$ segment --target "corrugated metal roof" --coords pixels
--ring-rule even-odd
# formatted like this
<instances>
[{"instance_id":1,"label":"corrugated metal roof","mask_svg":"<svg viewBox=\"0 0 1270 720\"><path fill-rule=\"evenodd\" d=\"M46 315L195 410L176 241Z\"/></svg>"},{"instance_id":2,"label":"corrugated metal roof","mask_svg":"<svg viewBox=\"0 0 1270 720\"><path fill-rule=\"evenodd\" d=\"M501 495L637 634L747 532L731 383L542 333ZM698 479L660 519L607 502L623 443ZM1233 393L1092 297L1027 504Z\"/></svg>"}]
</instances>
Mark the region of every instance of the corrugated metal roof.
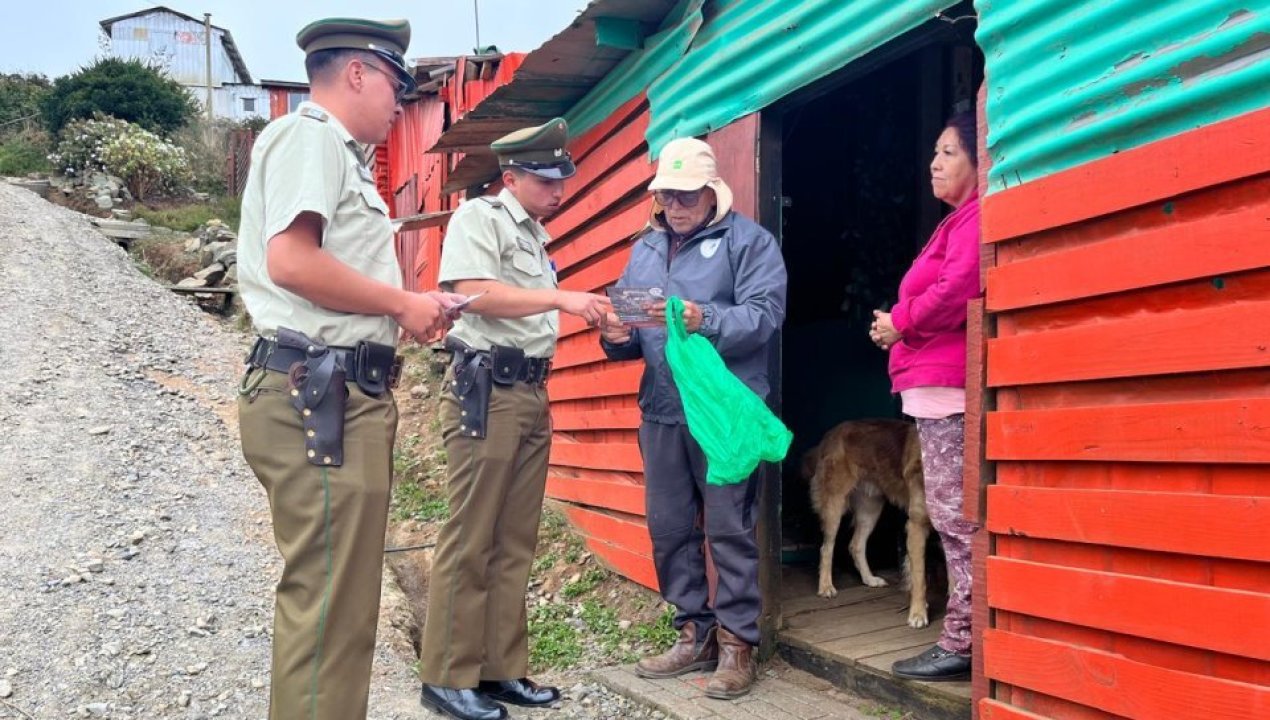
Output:
<instances>
[{"instance_id":1,"label":"corrugated metal roof","mask_svg":"<svg viewBox=\"0 0 1270 720\"><path fill-rule=\"evenodd\" d=\"M105 33L110 37L112 26L117 22L134 18L140 18L159 13L168 13L186 21L196 23L201 26L205 21L201 19L176 11L164 6L154 6L144 10L108 18L100 21L100 25ZM229 30L212 24L212 30L219 31L224 49L228 55L240 83L251 84L252 80L244 61Z\"/></svg>"},{"instance_id":2,"label":"corrugated metal roof","mask_svg":"<svg viewBox=\"0 0 1270 720\"><path fill-rule=\"evenodd\" d=\"M647 138L653 157L669 139L702 135L761 108L838 69L905 32L931 20L937 12L957 4L948 0L877 0L782 2L763 0L717 0L696 11L708 13L689 50L647 87L652 116Z\"/></svg>"},{"instance_id":3,"label":"corrugated metal roof","mask_svg":"<svg viewBox=\"0 0 1270 720\"><path fill-rule=\"evenodd\" d=\"M1270 8L1264 0L1210 0L1182 3L1163 3L1138 0L1103 3L1071 3L1064 0L979 0L975 3L981 19L976 37L985 54L988 89L989 150L993 163L989 176L989 193L1035 179L1114 153L1270 105Z\"/></svg>"},{"instance_id":4,"label":"corrugated metal roof","mask_svg":"<svg viewBox=\"0 0 1270 720\"><path fill-rule=\"evenodd\" d=\"M656 26L675 4L675 0L594 0L571 25L526 57L513 82L497 89L445 133L430 152L462 152L479 155L489 153L488 144L508 132L564 115L631 51L596 44L596 18L613 18Z\"/></svg>"}]
</instances>

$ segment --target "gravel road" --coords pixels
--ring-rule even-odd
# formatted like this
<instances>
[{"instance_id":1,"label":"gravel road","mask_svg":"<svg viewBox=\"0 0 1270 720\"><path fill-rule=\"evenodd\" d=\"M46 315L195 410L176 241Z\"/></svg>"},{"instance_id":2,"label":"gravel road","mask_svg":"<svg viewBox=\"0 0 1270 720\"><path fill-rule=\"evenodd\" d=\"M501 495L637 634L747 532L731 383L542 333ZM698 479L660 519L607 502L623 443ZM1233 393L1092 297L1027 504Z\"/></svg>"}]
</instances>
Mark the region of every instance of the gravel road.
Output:
<instances>
[{"instance_id":1,"label":"gravel road","mask_svg":"<svg viewBox=\"0 0 1270 720\"><path fill-rule=\"evenodd\" d=\"M240 458L233 393L247 339L140 273L124 252L94 230L83 216L42 200L33 194L0 182L0 363L8 383L0 399L0 493L5 505L0 525L0 718L265 718L273 589L280 570L263 492ZM419 706L408 632L413 620L399 591L388 585L380 627L370 718L433 718ZM567 701L558 708L514 713L515 717L664 718L605 690L579 672L551 678L565 686Z\"/></svg>"}]
</instances>

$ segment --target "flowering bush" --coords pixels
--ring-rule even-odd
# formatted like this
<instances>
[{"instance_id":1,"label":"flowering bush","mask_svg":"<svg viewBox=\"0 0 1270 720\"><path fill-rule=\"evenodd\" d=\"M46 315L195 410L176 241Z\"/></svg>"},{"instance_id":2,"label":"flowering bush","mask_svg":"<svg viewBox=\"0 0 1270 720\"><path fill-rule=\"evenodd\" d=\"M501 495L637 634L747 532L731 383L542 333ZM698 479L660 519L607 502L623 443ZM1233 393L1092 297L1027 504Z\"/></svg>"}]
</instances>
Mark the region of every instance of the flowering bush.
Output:
<instances>
[{"instance_id":1,"label":"flowering bush","mask_svg":"<svg viewBox=\"0 0 1270 720\"><path fill-rule=\"evenodd\" d=\"M175 191L191 179L190 166L184 150L133 124L98 114L94 119L73 121L64 128L61 141L49 159L67 175L86 174L98 171L117 176L122 179L136 200L141 200L155 191Z\"/></svg>"}]
</instances>

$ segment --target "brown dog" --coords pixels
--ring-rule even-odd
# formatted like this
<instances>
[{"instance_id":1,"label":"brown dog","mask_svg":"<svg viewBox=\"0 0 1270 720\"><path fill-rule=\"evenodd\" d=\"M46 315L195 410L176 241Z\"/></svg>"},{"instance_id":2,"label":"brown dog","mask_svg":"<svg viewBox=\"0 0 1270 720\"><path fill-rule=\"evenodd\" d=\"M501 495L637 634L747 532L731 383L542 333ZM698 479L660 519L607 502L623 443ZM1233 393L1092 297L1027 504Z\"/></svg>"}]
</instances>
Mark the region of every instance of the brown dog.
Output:
<instances>
[{"instance_id":1,"label":"brown dog","mask_svg":"<svg viewBox=\"0 0 1270 720\"><path fill-rule=\"evenodd\" d=\"M925 564L926 542L931 529L926 507L920 448L915 425L899 420L845 421L827 432L819 445L806 453L802 461L802 475L809 480L812 504L821 521L823 536L820 561L818 594L828 599L838 594L832 582L833 553L841 519L848 508L853 511L854 529L849 545L851 556L865 584L871 587L886 587L886 581L872 574L866 558L866 544L879 519L887 500L907 512L907 555L905 574L910 586L909 625L915 629L928 625Z\"/></svg>"}]
</instances>

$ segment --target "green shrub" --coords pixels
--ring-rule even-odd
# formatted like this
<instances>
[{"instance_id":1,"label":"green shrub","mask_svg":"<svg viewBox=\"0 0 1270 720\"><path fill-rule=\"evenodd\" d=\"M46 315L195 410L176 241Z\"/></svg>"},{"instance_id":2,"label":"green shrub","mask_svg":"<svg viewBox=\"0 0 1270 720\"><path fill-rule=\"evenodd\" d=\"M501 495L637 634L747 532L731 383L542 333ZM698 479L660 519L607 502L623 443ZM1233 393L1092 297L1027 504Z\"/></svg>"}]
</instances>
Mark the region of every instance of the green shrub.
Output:
<instances>
[{"instance_id":1,"label":"green shrub","mask_svg":"<svg viewBox=\"0 0 1270 720\"><path fill-rule=\"evenodd\" d=\"M122 179L136 200L140 201L156 192L176 193L182 190L192 177L184 149L167 142L155 134L136 127L130 127L128 131L108 141L102 146L101 155L102 165L107 172Z\"/></svg>"},{"instance_id":2,"label":"green shrub","mask_svg":"<svg viewBox=\"0 0 1270 720\"><path fill-rule=\"evenodd\" d=\"M11 136L0 142L0 175L20 176L36 172L49 172L53 168L48 159L48 139L39 131Z\"/></svg>"},{"instance_id":3,"label":"green shrub","mask_svg":"<svg viewBox=\"0 0 1270 720\"><path fill-rule=\"evenodd\" d=\"M18 134L24 134L31 129L40 125L39 116L42 100L50 93L51 83L44 75L11 73L12 74L0 74L0 138L8 138Z\"/></svg>"},{"instance_id":4,"label":"green shrub","mask_svg":"<svg viewBox=\"0 0 1270 720\"><path fill-rule=\"evenodd\" d=\"M90 118L99 113L129 121L153 132L167 134L183 126L198 113L198 105L183 86L141 61L115 58L102 58L74 73L56 79L47 95L41 100L41 114L50 133L56 135L70 122L76 119Z\"/></svg>"},{"instance_id":5,"label":"green shrub","mask_svg":"<svg viewBox=\"0 0 1270 720\"><path fill-rule=\"evenodd\" d=\"M66 175L86 174L101 171L122 178L135 200L142 200L158 191L178 191L192 178L184 150L137 126L118 119L98 115L91 119L73 121L65 127L56 151L48 159Z\"/></svg>"}]
</instances>

